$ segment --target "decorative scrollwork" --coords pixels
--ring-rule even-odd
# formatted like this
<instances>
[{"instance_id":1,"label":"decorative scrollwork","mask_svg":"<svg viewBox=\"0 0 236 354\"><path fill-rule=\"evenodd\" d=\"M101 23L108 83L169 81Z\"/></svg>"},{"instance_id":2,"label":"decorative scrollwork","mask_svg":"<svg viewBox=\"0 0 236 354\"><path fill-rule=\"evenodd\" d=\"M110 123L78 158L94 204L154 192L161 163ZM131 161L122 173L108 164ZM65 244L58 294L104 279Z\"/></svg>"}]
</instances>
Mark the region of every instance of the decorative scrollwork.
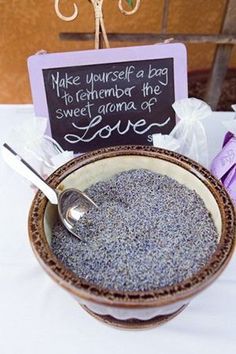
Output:
<instances>
[{"instance_id":1,"label":"decorative scrollwork","mask_svg":"<svg viewBox=\"0 0 236 354\"><path fill-rule=\"evenodd\" d=\"M123 1L125 0L119 0L118 2L118 6L121 13L125 15L131 15L135 14L138 10L141 4L141 0L135 0L135 5L132 10L129 11L125 10L124 11L123 5Z\"/></svg>"},{"instance_id":2,"label":"decorative scrollwork","mask_svg":"<svg viewBox=\"0 0 236 354\"><path fill-rule=\"evenodd\" d=\"M64 16L61 12L59 8L59 4L60 0L55 0L54 6L55 10L56 13L59 18L65 21L69 21L68 22L72 21L76 19L79 13L78 7L79 6L74 3L73 6L74 4L74 11L73 15L69 16Z\"/></svg>"},{"instance_id":3,"label":"decorative scrollwork","mask_svg":"<svg viewBox=\"0 0 236 354\"><path fill-rule=\"evenodd\" d=\"M89 0L89 2L93 5L95 20L95 49L98 49L99 47L100 40L99 35L101 31L104 41L105 45L108 49L109 45L109 44L105 28L105 26L103 18L103 1L105 0ZM65 21L71 21L75 20L78 16L79 12L78 5L74 3L73 5L74 7L74 13L70 16L64 16L61 12L59 6L59 4L60 0L55 0L54 6L55 10L56 13L59 18ZM123 1L125 0L118 0L118 7L121 13L125 15L132 15L137 12L140 6L141 2L141 0L133 0L135 1L135 5L132 10L128 11L123 8Z\"/></svg>"}]
</instances>

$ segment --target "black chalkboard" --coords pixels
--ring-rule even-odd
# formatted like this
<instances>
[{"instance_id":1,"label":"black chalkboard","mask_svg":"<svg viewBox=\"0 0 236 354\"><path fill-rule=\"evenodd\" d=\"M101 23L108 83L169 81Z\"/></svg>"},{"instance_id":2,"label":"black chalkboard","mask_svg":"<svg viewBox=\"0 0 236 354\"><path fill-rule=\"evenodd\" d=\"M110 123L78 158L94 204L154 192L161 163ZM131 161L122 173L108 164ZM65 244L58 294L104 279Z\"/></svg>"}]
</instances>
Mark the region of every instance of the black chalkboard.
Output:
<instances>
[{"instance_id":1,"label":"black chalkboard","mask_svg":"<svg viewBox=\"0 0 236 354\"><path fill-rule=\"evenodd\" d=\"M173 128L175 124L175 115L171 105L175 100L173 58L158 59L91 65L77 66L43 69L43 78L45 87L52 137L56 139L63 148L77 152L84 152L112 145L135 144L152 145L152 134L157 133L168 134Z\"/></svg>"}]
</instances>

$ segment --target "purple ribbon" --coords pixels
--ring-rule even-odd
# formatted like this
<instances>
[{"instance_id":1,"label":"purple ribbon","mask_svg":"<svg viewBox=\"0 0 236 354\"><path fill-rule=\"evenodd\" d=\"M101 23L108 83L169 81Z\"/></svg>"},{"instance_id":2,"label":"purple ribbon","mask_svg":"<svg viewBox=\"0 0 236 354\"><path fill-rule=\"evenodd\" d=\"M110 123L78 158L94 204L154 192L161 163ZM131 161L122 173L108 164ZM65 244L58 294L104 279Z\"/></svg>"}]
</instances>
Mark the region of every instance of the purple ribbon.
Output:
<instances>
[{"instance_id":1,"label":"purple ribbon","mask_svg":"<svg viewBox=\"0 0 236 354\"><path fill-rule=\"evenodd\" d=\"M214 175L216 177L221 181L226 189L230 195L234 203L236 204L236 137L232 133L228 132L225 136L222 149L218 155L214 159L211 166L211 171Z\"/></svg>"}]
</instances>

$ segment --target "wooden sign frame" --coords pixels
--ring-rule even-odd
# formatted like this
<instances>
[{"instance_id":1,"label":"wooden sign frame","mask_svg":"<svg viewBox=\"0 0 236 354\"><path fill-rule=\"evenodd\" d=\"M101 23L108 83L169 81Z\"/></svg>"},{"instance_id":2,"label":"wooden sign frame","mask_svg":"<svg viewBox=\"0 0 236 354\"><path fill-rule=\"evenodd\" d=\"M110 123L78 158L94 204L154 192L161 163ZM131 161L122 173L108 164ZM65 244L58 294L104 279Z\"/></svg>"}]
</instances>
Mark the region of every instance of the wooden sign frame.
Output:
<instances>
[{"instance_id":1,"label":"wooden sign frame","mask_svg":"<svg viewBox=\"0 0 236 354\"><path fill-rule=\"evenodd\" d=\"M173 44L159 44L135 47L119 48L92 50L73 52L34 55L28 58L28 65L31 87L33 102L36 116L49 117L49 112L46 92L43 72L47 69L52 69L85 66L96 66L100 64L104 64L136 62L151 60L173 58L174 100L186 98L188 94L187 77L187 60L186 49L184 45L179 43L175 43ZM51 135L51 129L49 123L47 133ZM57 140L56 136L52 137ZM79 152L78 150L74 152Z\"/></svg>"}]
</instances>

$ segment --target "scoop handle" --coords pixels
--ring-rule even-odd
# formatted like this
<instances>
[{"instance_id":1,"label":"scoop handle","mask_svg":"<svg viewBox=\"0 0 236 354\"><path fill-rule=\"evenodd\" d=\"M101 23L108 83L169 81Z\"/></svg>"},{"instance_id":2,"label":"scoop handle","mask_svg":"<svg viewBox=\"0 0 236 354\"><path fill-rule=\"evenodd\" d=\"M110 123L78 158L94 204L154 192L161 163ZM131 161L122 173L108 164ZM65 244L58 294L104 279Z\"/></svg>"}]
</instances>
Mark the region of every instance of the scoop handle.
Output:
<instances>
[{"instance_id":1,"label":"scoop handle","mask_svg":"<svg viewBox=\"0 0 236 354\"><path fill-rule=\"evenodd\" d=\"M13 169L18 173L27 179L31 182L39 189L43 192L52 204L58 204L58 199L57 192L46 183L43 179L26 161L11 148L8 144L4 143L2 147L2 155L5 162Z\"/></svg>"}]
</instances>

